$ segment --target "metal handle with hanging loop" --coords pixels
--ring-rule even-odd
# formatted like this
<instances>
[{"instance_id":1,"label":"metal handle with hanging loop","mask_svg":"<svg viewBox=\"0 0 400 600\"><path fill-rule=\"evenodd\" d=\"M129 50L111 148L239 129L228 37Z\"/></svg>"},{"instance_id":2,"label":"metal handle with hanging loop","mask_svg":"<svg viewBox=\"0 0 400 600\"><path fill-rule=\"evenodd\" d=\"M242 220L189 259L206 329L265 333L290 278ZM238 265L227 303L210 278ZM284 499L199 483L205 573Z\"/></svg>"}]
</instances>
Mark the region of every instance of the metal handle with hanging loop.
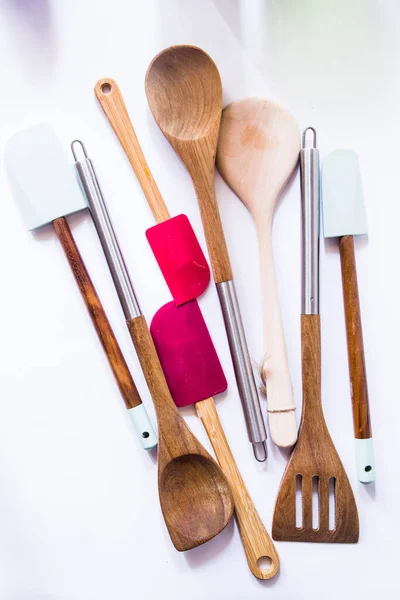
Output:
<instances>
[{"instance_id":1,"label":"metal handle with hanging loop","mask_svg":"<svg viewBox=\"0 0 400 600\"><path fill-rule=\"evenodd\" d=\"M94 223L98 233L123 310L126 321L139 316L142 314L116 237L93 165L86 152L84 144L79 140L74 140L71 145L71 148L80 182L87 199ZM80 152L84 157L80 160L75 148L80 145Z\"/></svg>"},{"instance_id":2,"label":"metal handle with hanging loop","mask_svg":"<svg viewBox=\"0 0 400 600\"><path fill-rule=\"evenodd\" d=\"M302 137L302 145L300 153L301 192L302 212L302 242L303 246L302 259L302 314L319 314L319 242L320 216L320 181L319 152L317 148L317 136L314 128L309 127L304 130ZM312 132L312 145L308 147L307 132Z\"/></svg>"}]
</instances>

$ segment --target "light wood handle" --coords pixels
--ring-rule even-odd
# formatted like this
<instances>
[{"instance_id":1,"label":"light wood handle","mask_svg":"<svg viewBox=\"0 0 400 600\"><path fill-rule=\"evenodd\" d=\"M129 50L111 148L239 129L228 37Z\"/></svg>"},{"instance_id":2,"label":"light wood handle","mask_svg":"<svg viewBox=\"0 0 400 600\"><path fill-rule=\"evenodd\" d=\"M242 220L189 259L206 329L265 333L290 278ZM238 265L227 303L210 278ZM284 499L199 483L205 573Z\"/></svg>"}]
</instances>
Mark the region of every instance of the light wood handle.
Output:
<instances>
[{"instance_id":1,"label":"light wood handle","mask_svg":"<svg viewBox=\"0 0 400 600\"><path fill-rule=\"evenodd\" d=\"M133 127L120 90L118 84L112 79L106 78L98 81L94 88L96 96L117 136L131 164L143 191L150 208L157 222L159 223L170 218L167 207L161 195L147 163Z\"/></svg>"},{"instance_id":2,"label":"light wood handle","mask_svg":"<svg viewBox=\"0 0 400 600\"><path fill-rule=\"evenodd\" d=\"M351 386L354 432L356 439L366 439L372 437L365 361L361 317L358 288L353 236L345 236L339 239L342 275L342 280L345 314L347 336L348 358Z\"/></svg>"},{"instance_id":3,"label":"light wood handle","mask_svg":"<svg viewBox=\"0 0 400 600\"><path fill-rule=\"evenodd\" d=\"M258 231L263 317L264 358L261 368L261 374L266 387L268 406L270 434L275 444L282 447L288 447L293 446L297 438L297 427L287 352L276 279L271 236L271 228L268 223L266 229L262 228Z\"/></svg>"},{"instance_id":4,"label":"light wood handle","mask_svg":"<svg viewBox=\"0 0 400 600\"><path fill-rule=\"evenodd\" d=\"M107 317L75 242L66 219L62 217L53 221L53 226L61 244L89 313L123 398L128 409L139 406L142 402Z\"/></svg>"},{"instance_id":5,"label":"light wood handle","mask_svg":"<svg viewBox=\"0 0 400 600\"><path fill-rule=\"evenodd\" d=\"M270 579L279 571L280 561L274 545L263 525L245 486L232 454L216 410L214 400L210 398L195 404L196 411L204 426L211 442L218 461L229 483L233 495L237 520L249 567L254 576L260 579ZM258 563L263 557L269 558L271 563L267 569L261 569Z\"/></svg>"}]
</instances>

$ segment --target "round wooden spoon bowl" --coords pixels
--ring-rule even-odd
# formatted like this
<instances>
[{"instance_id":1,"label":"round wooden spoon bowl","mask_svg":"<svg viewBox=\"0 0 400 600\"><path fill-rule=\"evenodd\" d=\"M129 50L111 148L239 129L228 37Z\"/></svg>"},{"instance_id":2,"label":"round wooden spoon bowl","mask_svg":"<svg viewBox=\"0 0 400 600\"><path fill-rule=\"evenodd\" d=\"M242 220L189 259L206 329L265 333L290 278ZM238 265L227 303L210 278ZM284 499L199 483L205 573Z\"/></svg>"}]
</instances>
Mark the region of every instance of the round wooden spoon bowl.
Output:
<instances>
[{"instance_id":1,"label":"round wooden spoon bowl","mask_svg":"<svg viewBox=\"0 0 400 600\"><path fill-rule=\"evenodd\" d=\"M145 87L148 99L154 118L166 137L184 141L198 139L207 135L215 122L209 117L215 114L215 120L219 123L221 115L222 86L219 74L215 64L207 54L197 47L181 45L171 47L158 54L153 60L146 74Z\"/></svg>"}]
</instances>

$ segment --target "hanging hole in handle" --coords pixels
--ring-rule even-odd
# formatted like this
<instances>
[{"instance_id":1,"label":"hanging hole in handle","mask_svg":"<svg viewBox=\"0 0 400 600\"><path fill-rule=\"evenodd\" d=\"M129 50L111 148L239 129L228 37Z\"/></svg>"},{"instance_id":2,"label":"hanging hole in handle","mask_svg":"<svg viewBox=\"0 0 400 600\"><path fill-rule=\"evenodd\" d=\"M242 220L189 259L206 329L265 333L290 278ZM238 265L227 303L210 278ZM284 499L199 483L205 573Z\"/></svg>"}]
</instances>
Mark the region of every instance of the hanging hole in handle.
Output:
<instances>
[{"instance_id":1,"label":"hanging hole in handle","mask_svg":"<svg viewBox=\"0 0 400 600\"><path fill-rule=\"evenodd\" d=\"M150 437L150 436L149 432L145 431L143 432L142 433L142 438L146 439Z\"/></svg>"},{"instance_id":2,"label":"hanging hole in handle","mask_svg":"<svg viewBox=\"0 0 400 600\"><path fill-rule=\"evenodd\" d=\"M257 565L260 570L264 574L266 574L270 572L273 568L273 566L271 558L267 556L261 556L257 561Z\"/></svg>"},{"instance_id":3,"label":"hanging hole in handle","mask_svg":"<svg viewBox=\"0 0 400 600\"><path fill-rule=\"evenodd\" d=\"M106 95L110 94L112 90L112 87L110 83L103 83L101 86L101 91Z\"/></svg>"}]
</instances>

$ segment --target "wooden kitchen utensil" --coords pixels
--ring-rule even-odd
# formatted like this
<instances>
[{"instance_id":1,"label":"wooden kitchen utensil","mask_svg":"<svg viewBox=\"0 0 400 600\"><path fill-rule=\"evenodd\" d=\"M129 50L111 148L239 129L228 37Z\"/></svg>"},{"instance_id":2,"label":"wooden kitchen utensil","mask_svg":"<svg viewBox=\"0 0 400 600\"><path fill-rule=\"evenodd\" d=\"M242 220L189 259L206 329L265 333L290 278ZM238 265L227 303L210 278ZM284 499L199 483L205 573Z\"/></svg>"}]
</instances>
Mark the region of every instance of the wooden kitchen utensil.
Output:
<instances>
[{"instance_id":1,"label":"wooden kitchen utensil","mask_svg":"<svg viewBox=\"0 0 400 600\"><path fill-rule=\"evenodd\" d=\"M242 540L250 570L258 579L270 579L279 571L279 557L272 541L262 523L246 488L232 454L218 415L213 396L220 393L219 380L214 373L220 369L220 364L209 333L197 302L193 301L177 307L173 301L165 305L154 315L150 329L173 399L179 405L195 404L196 413L202 421L213 447L219 463L229 482L233 494L237 519ZM269 559L270 563L265 569L262 563L265 558Z\"/></svg>"},{"instance_id":2,"label":"wooden kitchen utensil","mask_svg":"<svg viewBox=\"0 0 400 600\"><path fill-rule=\"evenodd\" d=\"M214 166L222 107L222 86L218 69L210 57L199 48L184 45L167 48L153 59L146 74L145 87L150 108L159 127L185 165L193 181L199 204L214 277L221 305L237 382L245 416L248 433L256 459L261 461L267 459L266 432L261 410L234 285L231 267L214 189Z\"/></svg>"},{"instance_id":3,"label":"wooden kitchen utensil","mask_svg":"<svg viewBox=\"0 0 400 600\"><path fill-rule=\"evenodd\" d=\"M338 150L329 154L324 160L322 172L322 193L324 234L325 238L338 237L342 272L342 282L345 313L353 418L355 441L357 473L359 481L363 483L372 483L375 479L375 465L373 449L371 421L369 403L360 307L353 236L367 234L367 221L363 198L359 164L357 154L350 150Z\"/></svg>"},{"instance_id":4,"label":"wooden kitchen utensil","mask_svg":"<svg viewBox=\"0 0 400 600\"><path fill-rule=\"evenodd\" d=\"M58 237L109 363L142 446L146 449L154 448L157 444L157 437L152 426L100 300L77 247L67 221L64 216L87 208L87 204L79 189L71 172L65 167L66 161L62 148L52 129L47 125L40 125L17 134L9 140L5 153L5 163L24 221L30 231L51 222Z\"/></svg>"},{"instance_id":5,"label":"wooden kitchen utensil","mask_svg":"<svg viewBox=\"0 0 400 600\"><path fill-rule=\"evenodd\" d=\"M292 114L274 102L258 98L251 98L231 103L223 110L217 153L217 167L223 178L252 214L258 234L264 329L264 358L261 368L261 376L266 385L270 434L276 445L283 447L292 447L297 440L297 427L294 402L276 279L272 246L272 221L277 200L297 165L300 147L300 135L298 126Z\"/></svg>"},{"instance_id":6,"label":"wooden kitchen utensil","mask_svg":"<svg viewBox=\"0 0 400 600\"><path fill-rule=\"evenodd\" d=\"M253 574L260 579L268 579L274 576L279 569L279 558L271 540L261 522L244 485L231 453L218 417L212 396L226 389L226 381L208 331L196 300L192 300L179 307L172 302L162 307L153 321L152 328L155 339L164 341L162 356L170 388L176 403L181 406L196 402L197 413L202 420L221 467L229 482L233 495L242 538L249 566ZM159 192L153 204L153 212L161 225L170 221L161 221L170 214ZM96 193L92 203L95 222L103 220L102 213L107 211L104 202ZM137 152L131 152L131 158L139 181L143 180L144 158L139 162ZM90 185L90 179L86 174L83 178L83 187L87 190L88 198L93 194L89 191L99 184ZM118 129L118 115L109 107L117 131ZM269 558L270 564L265 568L260 560L264 557ZM149 193L147 186L142 186L148 201ZM110 263L112 273L118 270ZM101 239L109 238L109 235L100 235ZM99 203L103 205L102 211L97 207ZM105 254L111 254L105 245ZM82 173L82 165L77 169ZM115 237L112 231L111 236Z\"/></svg>"},{"instance_id":7,"label":"wooden kitchen utensil","mask_svg":"<svg viewBox=\"0 0 400 600\"><path fill-rule=\"evenodd\" d=\"M318 150L314 147L307 149L304 136L301 153L303 257L303 277L301 331L302 354L303 406L298 440L287 466L280 486L274 511L272 535L275 540L354 543L358 541L359 527L357 508L349 481L326 426L321 403L321 353L319 299L319 202L320 191ZM301 514L296 516L296 485L301 486L302 505ZM318 508L314 505L313 494L318 498ZM330 492L334 497L334 503L330 503Z\"/></svg>"},{"instance_id":8,"label":"wooden kitchen utensil","mask_svg":"<svg viewBox=\"0 0 400 600\"><path fill-rule=\"evenodd\" d=\"M233 512L233 499L226 479L219 467L192 434L181 417L169 393L147 325L139 310L135 296L130 294L131 287L130 280L126 278L123 260L118 260L117 264L120 287L116 290L121 294L126 290L124 311L133 317L127 321L157 412L159 428L159 495L164 518L172 540L177 550L186 550L202 544L219 533L229 521ZM75 179L58 140L50 127L42 125L17 134L10 141L6 149L6 164L26 223L30 229L52 222L59 236L65 228L63 216L87 208ZM87 192L94 197L98 191L90 162L87 162ZM120 249L114 248L116 257ZM104 223L109 222L104 214Z\"/></svg>"},{"instance_id":9,"label":"wooden kitchen utensil","mask_svg":"<svg viewBox=\"0 0 400 600\"><path fill-rule=\"evenodd\" d=\"M182 551L198 546L218 534L227 524L232 516L234 508L232 494L227 481L220 468L193 435L180 416L172 398L151 336L145 319L140 309L107 209L93 166L81 142L75 141L72 146L77 172L87 199L122 307L128 328L156 409L159 428L158 462L160 503L171 538L176 548ZM80 143L80 159L76 147Z\"/></svg>"},{"instance_id":10,"label":"wooden kitchen utensil","mask_svg":"<svg viewBox=\"0 0 400 600\"><path fill-rule=\"evenodd\" d=\"M150 170L135 133L120 90L118 85L113 79L103 78L95 84L95 93L127 156L132 166L145 195L149 205L158 224L146 232L147 238L173 297L177 305L181 304L199 297L209 285L210 275L208 264L188 219L185 214L171 218Z\"/></svg>"}]
</instances>

